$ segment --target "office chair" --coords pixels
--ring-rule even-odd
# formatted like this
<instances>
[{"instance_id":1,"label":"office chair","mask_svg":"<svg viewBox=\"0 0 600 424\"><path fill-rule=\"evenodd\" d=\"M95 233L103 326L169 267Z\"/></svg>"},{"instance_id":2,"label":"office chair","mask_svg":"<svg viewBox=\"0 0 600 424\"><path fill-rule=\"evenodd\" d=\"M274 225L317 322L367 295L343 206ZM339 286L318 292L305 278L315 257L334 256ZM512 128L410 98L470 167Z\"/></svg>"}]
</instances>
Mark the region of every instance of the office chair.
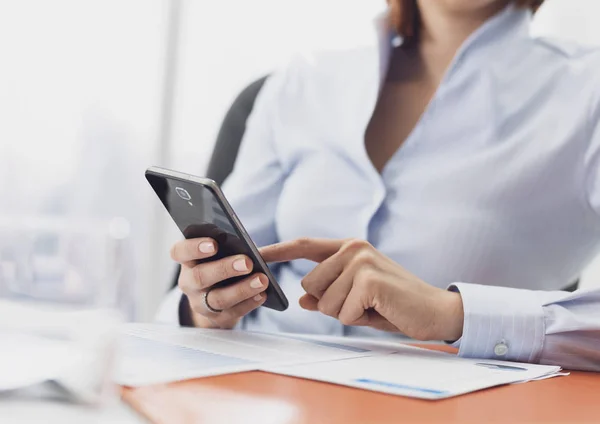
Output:
<instances>
[{"instance_id":1,"label":"office chair","mask_svg":"<svg viewBox=\"0 0 600 424\"><path fill-rule=\"evenodd\" d=\"M221 185L231 172L239 149L240 144L245 132L247 120L253 108L255 100L267 77L262 77L245 88L237 97L226 114L217 136L215 146L208 167L206 176Z\"/></svg>"},{"instance_id":2,"label":"office chair","mask_svg":"<svg viewBox=\"0 0 600 424\"><path fill-rule=\"evenodd\" d=\"M208 166L208 170L206 176L221 185L231 172L243 137L245 132L247 119L252 111L256 98L268 76L265 76L252 83L243 90L234 101L226 114L218 133L214 149ZM562 290L571 292L576 291L579 285L579 280L576 281ZM176 287L180 270L180 265L178 265L173 281L172 287Z\"/></svg>"}]
</instances>

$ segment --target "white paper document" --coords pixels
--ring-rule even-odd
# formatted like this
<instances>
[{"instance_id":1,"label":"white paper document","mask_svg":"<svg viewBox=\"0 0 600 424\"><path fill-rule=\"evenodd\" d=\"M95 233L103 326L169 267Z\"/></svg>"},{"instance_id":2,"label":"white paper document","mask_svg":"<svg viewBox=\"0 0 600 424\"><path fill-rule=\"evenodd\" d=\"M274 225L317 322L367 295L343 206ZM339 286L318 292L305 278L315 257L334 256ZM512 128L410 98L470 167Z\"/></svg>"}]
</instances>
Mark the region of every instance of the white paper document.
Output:
<instances>
[{"instance_id":1,"label":"white paper document","mask_svg":"<svg viewBox=\"0 0 600 424\"><path fill-rule=\"evenodd\" d=\"M561 367L516 363L502 361L467 359L444 353L405 345L398 347L397 352L377 356L347 359L326 363L305 364L292 366L265 366L263 370L275 373L349 386L397 395L426 399L442 399L504 384L524 382L557 375Z\"/></svg>"},{"instance_id":2,"label":"white paper document","mask_svg":"<svg viewBox=\"0 0 600 424\"><path fill-rule=\"evenodd\" d=\"M240 331L186 328L152 324L127 324L123 330L120 365L116 377L116 383L129 386L140 386L236 372L259 370L393 394L426 399L442 399L498 385L521 382L557 375L561 367L486 360L464 359L447 353L419 348L388 339L384 340L286 334L269 334Z\"/></svg>"},{"instance_id":3,"label":"white paper document","mask_svg":"<svg viewBox=\"0 0 600 424\"><path fill-rule=\"evenodd\" d=\"M259 369L263 366L310 363L385 354L395 351L389 347L363 341L315 339L305 336L289 334L279 334L275 335L232 330L185 328L154 324L128 324L123 326L120 350L120 359L115 379L118 384L130 386L141 386Z\"/></svg>"}]
</instances>

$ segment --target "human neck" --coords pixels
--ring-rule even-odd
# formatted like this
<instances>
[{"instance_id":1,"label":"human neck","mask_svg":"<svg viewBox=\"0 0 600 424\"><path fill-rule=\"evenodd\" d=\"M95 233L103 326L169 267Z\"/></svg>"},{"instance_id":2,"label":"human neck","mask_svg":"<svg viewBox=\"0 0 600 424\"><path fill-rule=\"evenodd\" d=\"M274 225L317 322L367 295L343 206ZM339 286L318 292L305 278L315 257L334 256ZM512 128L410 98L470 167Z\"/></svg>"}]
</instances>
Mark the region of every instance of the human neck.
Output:
<instances>
[{"instance_id":1,"label":"human neck","mask_svg":"<svg viewBox=\"0 0 600 424\"><path fill-rule=\"evenodd\" d=\"M453 56L466 39L490 18L506 7L511 2L507 0L498 0L484 6L470 10L455 10L438 0L418 0L421 22L419 38L419 49L423 51L435 51L437 55L444 52Z\"/></svg>"},{"instance_id":2,"label":"human neck","mask_svg":"<svg viewBox=\"0 0 600 424\"><path fill-rule=\"evenodd\" d=\"M452 9L439 0L418 0L421 22L419 37L416 47L411 56L416 57L421 74L439 82L456 53L466 39L489 19L507 6L511 0L499 0L484 6L467 11Z\"/></svg>"}]
</instances>

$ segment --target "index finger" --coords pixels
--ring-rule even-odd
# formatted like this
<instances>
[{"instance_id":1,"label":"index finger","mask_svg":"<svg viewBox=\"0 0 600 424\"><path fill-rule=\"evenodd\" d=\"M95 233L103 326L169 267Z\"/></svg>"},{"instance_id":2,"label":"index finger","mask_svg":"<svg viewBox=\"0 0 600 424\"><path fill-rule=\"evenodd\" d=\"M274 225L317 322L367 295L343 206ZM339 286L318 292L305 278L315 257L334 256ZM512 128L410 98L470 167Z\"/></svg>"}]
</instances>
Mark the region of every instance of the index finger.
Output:
<instances>
[{"instance_id":1,"label":"index finger","mask_svg":"<svg viewBox=\"0 0 600 424\"><path fill-rule=\"evenodd\" d=\"M307 259L316 262L321 262L339 251L345 240L310 238L301 238L299 239L282 242L260 248L259 250L263 258L267 262L284 262L299 259Z\"/></svg>"},{"instance_id":2,"label":"index finger","mask_svg":"<svg viewBox=\"0 0 600 424\"><path fill-rule=\"evenodd\" d=\"M175 261L181 264L192 261L207 258L213 256L217 250L217 244L212 238L196 238L194 239L188 239L182 240L174 244L171 249L171 258Z\"/></svg>"}]
</instances>

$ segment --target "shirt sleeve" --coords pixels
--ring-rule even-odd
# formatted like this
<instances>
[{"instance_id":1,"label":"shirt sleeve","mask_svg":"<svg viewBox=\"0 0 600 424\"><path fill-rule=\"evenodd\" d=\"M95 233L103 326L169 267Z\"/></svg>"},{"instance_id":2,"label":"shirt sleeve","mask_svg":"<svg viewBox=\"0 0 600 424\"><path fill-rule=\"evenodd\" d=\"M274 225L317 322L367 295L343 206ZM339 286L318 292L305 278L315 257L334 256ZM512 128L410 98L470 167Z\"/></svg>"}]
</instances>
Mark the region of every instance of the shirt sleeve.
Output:
<instances>
[{"instance_id":1,"label":"shirt sleeve","mask_svg":"<svg viewBox=\"0 0 600 424\"><path fill-rule=\"evenodd\" d=\"M558 291L548 292L460 283L455 283L449 288L460 293L463 301L464 315L463 336L454 345L459 348L459 355L465 357L506 360L554 365L558 365L566 369L600 371L600 289L592 290L579 290L573 293Z\"/></svg>"},{"instance_id":2,"label":"shirt sleeve","mask_svg":"<svg viewBox=\"0 0 600 424\"><path fill-rule=\"evenodd\" d=\"M597 213L600 217L600 94L596 106L591 115L591 140L590 147L585 157L585 162L584 166L587 171L587 182L586 180L589 201L591 206Z\"/></svg>"},{"instance_id":3,"label":"shirt sleeve","mask_svg":"<svg viewBox=\"0 0 600 424\"><path fill-rule=\"evenodd\" d=\"M275 135L278 122L278 104L286 72L282 70L269 77L258 94L251 114L248 119L245 131L232 172L223 186L223 191L252 240L260 247L277 241L275 226L275 215L277 203L284 179L284 174L275 144ZM180 324L179 309L182 293L179 288L173 288L160 305L156 320L163 323Z\"/></svg>"},{"instance_id":4,"label":"shirt sleeve","mask_svg":"<svg viewBox=\"0 0 600 424\"><path fill-rule=\"evenodd\" d=\"M463 301L464 315L463 336L453 345L459 348L459 355L466 357L488 358L559 365L567 369L575 369L600 371L600 290L579 290L573 293L557 291L547 292L459 283L450 286L450 290L460 292ZM584 156L585 190L591 209L600 216L600 93L594 97L589 117L589 146Z\"/></svg>"}]
</instances>

